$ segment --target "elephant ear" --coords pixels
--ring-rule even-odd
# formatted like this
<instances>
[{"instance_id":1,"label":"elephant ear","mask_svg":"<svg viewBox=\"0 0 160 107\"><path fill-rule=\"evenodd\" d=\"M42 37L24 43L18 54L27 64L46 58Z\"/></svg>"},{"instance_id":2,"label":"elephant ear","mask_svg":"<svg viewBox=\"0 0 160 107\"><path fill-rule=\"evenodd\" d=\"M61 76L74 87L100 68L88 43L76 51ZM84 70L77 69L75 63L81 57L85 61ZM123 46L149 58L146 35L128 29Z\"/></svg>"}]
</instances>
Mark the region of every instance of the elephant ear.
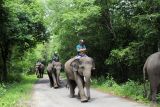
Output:
<instances>
[{"instance_id":1,"label":"elephant ear","mask_svg":"<svg viewBox=\"0 0 160 107\"><path fill-rule=\"evenodd\" d=\"M71 66L73 71L78 71L79 65L80 65L80 61L76 59L72 61L70 65Z\"/></svg>"}]
</instances>

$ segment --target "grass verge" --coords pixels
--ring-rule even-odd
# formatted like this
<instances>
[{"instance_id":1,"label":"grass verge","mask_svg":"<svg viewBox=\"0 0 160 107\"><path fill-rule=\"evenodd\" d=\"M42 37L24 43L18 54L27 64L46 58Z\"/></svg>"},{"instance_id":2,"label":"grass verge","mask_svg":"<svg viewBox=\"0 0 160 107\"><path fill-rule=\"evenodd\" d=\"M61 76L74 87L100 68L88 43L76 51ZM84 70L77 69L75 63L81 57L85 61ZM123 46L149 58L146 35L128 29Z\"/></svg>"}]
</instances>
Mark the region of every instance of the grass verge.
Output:
<instances>
[{"instance_id":1,"label":"grass verge","mask_svg":"<svg viewBox=\"0 0 160 107\"><path fill-rule=\"evenodd\" d=\"M113 95L115 95L125 98L132 100L134 100L138 102L149 103L149 100L146 98L144 98L144 91L143 84L141 83L136 82L131 80L127 80L129 81L123 84L117 84L112 77L109 76L105 78L103 77L102 77L98 79L94 79L92 83L92 87L96 89L104 92L109 93ZM148 88L147 86L147 90L149 90L149 86L147 82Z\"/></svg>"},{"instance_id":2,"label":"grass verge","mask_svg":"<svg viewBox=\"0 0 160 107\"><path fill-rule=\"evenodd\" d=\"M0 86L0 107L13 107L17 106L17 103L21 100L25 100L29 99L29 98L31 94L30 94L32 90L33 85L37 79L35 76L36 75L22 75L22 80L21 80L17 82L13 81L15 82L13 82L2 84Z\"/></svg>"}]
</instances>

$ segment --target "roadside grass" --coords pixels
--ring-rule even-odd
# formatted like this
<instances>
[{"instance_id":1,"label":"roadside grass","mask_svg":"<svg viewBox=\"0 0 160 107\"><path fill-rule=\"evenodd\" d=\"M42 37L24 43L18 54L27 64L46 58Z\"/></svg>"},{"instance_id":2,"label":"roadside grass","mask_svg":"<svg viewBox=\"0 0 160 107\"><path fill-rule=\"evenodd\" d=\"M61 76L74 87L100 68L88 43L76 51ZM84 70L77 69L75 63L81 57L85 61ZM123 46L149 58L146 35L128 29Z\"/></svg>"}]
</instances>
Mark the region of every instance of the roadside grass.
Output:
<instances>
[{"instance_id":1,"label":"roadside grass","mask_svg":"<svg viewBox=\"0 0 160 107\"><path fill-rule=\"evenodd\" d=\"M101 77L98 79L93 79L92 83L92 87L96 89L104 92L109 93L113 95L115 95L125 98L132 100L134 100L138 102L145 103L150 103L150 101L146 98L144 96L144 91L143 84L141 83L136 82L131 80L127 80L129 81L123 84L117 84L111 76L107 76L106 78L102 77ZM149 85L148 81L146 85L147 86L148 94L149 92Z\"/></svg>"},{"instance_id":2,"label":"roadside grass","mask_svg":"<svg viewBox=\"0 0 160 107\"><path fill-rule=\"evenodd\" d=\"M66 79L67 79L66 74L63 70L60 74L61 78Z\"/></svg>"},{"instance_id":3,"label":"roadside grass","mask_svg":"<svg viewBox=\"0 0 160 107\"><path fill-rule=\"evenodd\" d=\"M22 78L20 79L11 81L7 83L2 83L0 86L0 107L17 107L17 103L21 102L21 101L29 99L31 95L32 88L37 79L35 75L20 75L22 76L18 75L20 76L15 78Z\"/></svg>"}]
</instances>

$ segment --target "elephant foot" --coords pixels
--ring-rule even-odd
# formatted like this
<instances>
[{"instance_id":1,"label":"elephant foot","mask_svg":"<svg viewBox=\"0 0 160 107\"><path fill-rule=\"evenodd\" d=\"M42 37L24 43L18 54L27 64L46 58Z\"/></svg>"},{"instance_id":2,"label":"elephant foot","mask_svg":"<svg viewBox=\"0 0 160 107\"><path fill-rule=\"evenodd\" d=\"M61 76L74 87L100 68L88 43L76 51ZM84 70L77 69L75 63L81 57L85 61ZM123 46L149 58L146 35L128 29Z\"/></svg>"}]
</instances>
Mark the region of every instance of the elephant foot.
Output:
<instances>
[{"instance_id":1,"label":"elephant foot","mask_svg":"<svg viewBox=\"0 0 160 107\"><path fill-rule=\"evenodd\" d=\"M74 98L75 96L74 95L70 95L70 98Z\"/></svg>"},{"instance_id":2,"label":"elephant foot","mask_svg":"<svg viewBox=\"0 0 160 107\"><path fill-rule=\"evenodd\" d=\"M81 102L88 102L88 99L85 97L81 99Z\"/></svg>"},{"instance_id":3,"label":"elephant foot","mask_svg":"<svg viewBox=\"0 0 160 107\"><path fill-rule=\"evenodd\" d=\"M58 86L61 86L60 82L59 84L58 82Z\"/></svg>"},{"instance_id":4,"label":"elephant foot","mask_svg":"<svg viewBox=\"0 0 160 107\"><path fill-rule=\"evenodd\" d=\"M52 86L54 85L50 84L50 88L54 87Z\"/></svg>"},{"instance_id":5,"label":"elephant foot","mask_svg":"<svg viewBox=\"0 0 160 107\"><path fill-rule=\"evenodd\" d=\"M55 85L54 87L55 89L58 88L58 85Z\"/></svg>"},{"instance_id":6,"label":"elephant foot","mask_svg":"<svg viewBox=\"0 0 160 107\"><path fill-rule=\"evenodd\" d=\"M80 100L80 93L78 91L78 96L77 96Z\"/></svg>"},{"instance_id":7,"label":"elephant foot","mask_svg":"<svg viewBox=\"0 0 160 107\"><path fill-rule=\"evenodd\" d=\"M88 100L90 100L90 97L88 97Z\"/></svg>"}]
</instances>

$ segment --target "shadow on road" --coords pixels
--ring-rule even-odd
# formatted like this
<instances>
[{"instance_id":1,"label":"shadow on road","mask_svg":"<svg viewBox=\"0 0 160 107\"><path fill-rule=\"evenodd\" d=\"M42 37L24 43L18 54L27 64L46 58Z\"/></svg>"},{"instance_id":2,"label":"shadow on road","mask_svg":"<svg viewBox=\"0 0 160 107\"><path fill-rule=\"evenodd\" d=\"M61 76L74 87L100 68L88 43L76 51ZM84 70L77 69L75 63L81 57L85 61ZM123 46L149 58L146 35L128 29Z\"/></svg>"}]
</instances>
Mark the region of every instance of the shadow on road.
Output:
<instances>
[{"instance_id":1,"label":"shadow on road","mask_svg":"<svg viewBox=\"0 0 160 107\"><path fill-rule=\"evenodd\" d=\"M34 84L44 84L49 83L49 80L47 79L43 80L45 79L41 79L39 80Z\"/></svg>"}]
</instances>

